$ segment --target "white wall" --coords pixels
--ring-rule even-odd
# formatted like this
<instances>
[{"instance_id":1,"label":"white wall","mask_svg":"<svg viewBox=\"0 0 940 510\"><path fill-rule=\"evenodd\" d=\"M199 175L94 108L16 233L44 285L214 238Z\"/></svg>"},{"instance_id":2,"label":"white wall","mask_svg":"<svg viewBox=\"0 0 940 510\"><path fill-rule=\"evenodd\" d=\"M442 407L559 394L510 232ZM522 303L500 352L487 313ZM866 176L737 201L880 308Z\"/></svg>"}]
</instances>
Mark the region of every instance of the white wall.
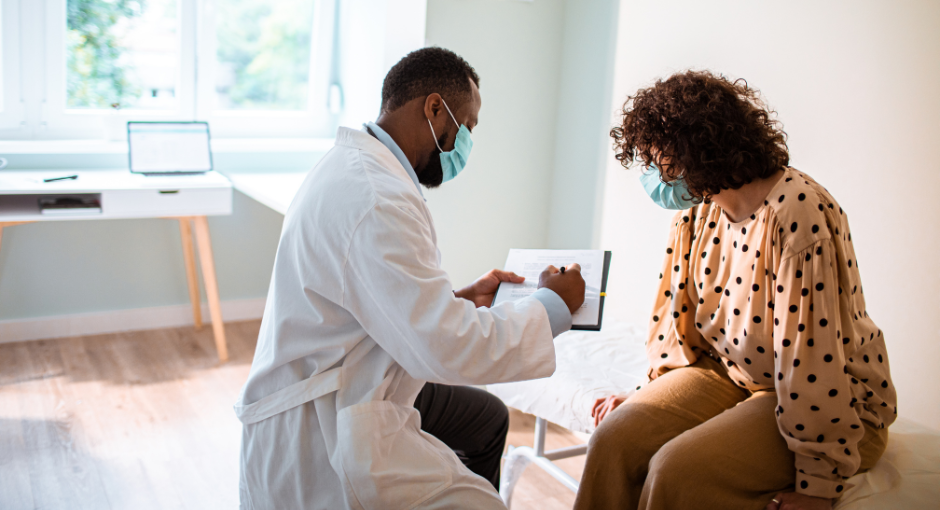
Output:
<instances>
[{"instance_id":1,"label":"white wall","mask_svg":"<svg viewBox=\"0 0 940 510\"><path fill-rule=\"evenodd\" d=\"M744 79L762 91L783 122L789 137L792 165L811 174L834 194L849 215L870 315L886 333L894 381L899 391L899 414L935 428L940 428L940 277L940 229L935 220L940 217L940 49L940 3L931 1L795 1L785 2L624 0L621 4L613 108L618 108L629 93L677 70L702 67ZM610 157L606 184L601 245L615 251L607 313L613 316L646 325L668 229L670 214L655 207L638 185L635 172L622 169Z\"/></svg>"},{"instance_id":2,"label":"white wall","mask_svg":"<svg viewBox=\"0 0 940 510\"><path fill-rule=\"evenodd\" d=\"M339 52L343 102L343 110L340 120L341 125L359 128L362 123L374 120L381 106L381 88L385 76L392 66L408 53L422 47L424 42L427 0L345 0L341 3Z\"/></svg>"}]
</instances>

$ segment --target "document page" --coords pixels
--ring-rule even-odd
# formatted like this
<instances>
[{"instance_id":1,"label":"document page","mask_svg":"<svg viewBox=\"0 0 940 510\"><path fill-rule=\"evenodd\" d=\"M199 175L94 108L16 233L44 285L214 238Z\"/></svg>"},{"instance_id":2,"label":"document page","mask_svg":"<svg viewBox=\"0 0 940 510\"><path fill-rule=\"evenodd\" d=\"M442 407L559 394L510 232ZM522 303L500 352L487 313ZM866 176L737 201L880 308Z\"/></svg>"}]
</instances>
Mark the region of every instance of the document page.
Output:
<instances>
[{"instance_id":1,"label":"document page","mask_svg":"<svg viewBox=\"0 0 940 510\"><path fill-rule=\"evenodd\" d=\"M526 278L523 284L501 283L496 295L493 306L506 301L513 301L532 295L537 289L540 274L549 264L559 268L574 263L580 263L586 286L585 302L573 315L573 325L593 326L598 324L600 311L600 295L603 278L605 252L601 250L553 250L531 249L511 249L504 268Z\"/></svg>"}]
</instances>

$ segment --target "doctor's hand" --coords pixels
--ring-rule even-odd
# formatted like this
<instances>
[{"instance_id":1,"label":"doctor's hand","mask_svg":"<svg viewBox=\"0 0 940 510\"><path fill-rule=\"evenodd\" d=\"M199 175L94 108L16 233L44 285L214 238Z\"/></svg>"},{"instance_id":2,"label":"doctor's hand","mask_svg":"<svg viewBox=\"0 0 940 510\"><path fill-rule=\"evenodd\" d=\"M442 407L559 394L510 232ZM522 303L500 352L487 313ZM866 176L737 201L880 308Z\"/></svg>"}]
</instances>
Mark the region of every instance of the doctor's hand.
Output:
<instances>
[{"instance_id":1,"label":"doctor's hand","mask_svg":"<svg viewBox=\"0 0 940 510\"><path fill-rule=\"evenodd\" d=\"M502 282L517 283L523 283L526 279L513 273L497 269L493 269L479 278L470 285L462 289L455 291L455 296L474 302L476 307L489 307L492 303L500 283Z\"/></svg>"},{"instance_id":2,"label":"doctor's hand","mask_svg":"<svg viewBox=\"0 0 940 510\"><path fill-rule=\"evenodd\" d=\"M568 307L570 312L573 314L581 307L585 299L585 283L581 273L581 266L575 263L565 267L564 273L554 266L549 266L541 273L539 281L538 288L547 288L555 292L565 303Z\"/></svg>"}]
</instances>

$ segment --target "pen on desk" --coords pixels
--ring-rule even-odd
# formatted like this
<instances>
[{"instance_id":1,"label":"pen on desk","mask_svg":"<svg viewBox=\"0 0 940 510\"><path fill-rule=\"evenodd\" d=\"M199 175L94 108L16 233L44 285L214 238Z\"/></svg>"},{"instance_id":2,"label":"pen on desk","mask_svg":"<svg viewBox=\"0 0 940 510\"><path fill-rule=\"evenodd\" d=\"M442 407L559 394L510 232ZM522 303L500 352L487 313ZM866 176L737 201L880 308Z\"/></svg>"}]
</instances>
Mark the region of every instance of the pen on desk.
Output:
<instances>
[{"instance_id":1,"label":"pen on desk","mask_svg":"<svg viewBox=\"0 0 940 510\"><path fill-rule=\"evenodd\" d=\"M45 179L42 181L48 183L51 182L65 180L74 180L78 178L78 175L68 175L70 176L66 176L50 178Z\"/></svg>"}]
</instances>

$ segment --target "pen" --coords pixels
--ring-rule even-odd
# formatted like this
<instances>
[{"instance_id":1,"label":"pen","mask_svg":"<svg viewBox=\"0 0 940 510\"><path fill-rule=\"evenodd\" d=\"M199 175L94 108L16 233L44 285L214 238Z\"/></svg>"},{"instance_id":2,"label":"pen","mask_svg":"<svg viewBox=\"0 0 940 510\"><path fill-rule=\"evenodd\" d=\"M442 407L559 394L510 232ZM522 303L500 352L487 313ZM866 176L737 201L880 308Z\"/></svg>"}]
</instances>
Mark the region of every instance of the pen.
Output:
<instances>
[{"instance_id":1,"label":"pen","mask_svg":"<svg viewBox=\"0 0 940 510\"><path fill-rule=\"evenodd\" d=\"M565 272L565 266L562 266L560 269L561 274L564 274Z\"/></svg>"},{"instance_id":2,"label":"pen","mask_svg":"<svg viewBox=\"0 0 940 510\"><path fill-rule=\"evenodd\" d=\"M65 180L74 180L78 178L78 175L69 175L71 176L66 176L50 178L45 179L42 181L48 183L51 182Z\"/></svg>"}]
</instances>

